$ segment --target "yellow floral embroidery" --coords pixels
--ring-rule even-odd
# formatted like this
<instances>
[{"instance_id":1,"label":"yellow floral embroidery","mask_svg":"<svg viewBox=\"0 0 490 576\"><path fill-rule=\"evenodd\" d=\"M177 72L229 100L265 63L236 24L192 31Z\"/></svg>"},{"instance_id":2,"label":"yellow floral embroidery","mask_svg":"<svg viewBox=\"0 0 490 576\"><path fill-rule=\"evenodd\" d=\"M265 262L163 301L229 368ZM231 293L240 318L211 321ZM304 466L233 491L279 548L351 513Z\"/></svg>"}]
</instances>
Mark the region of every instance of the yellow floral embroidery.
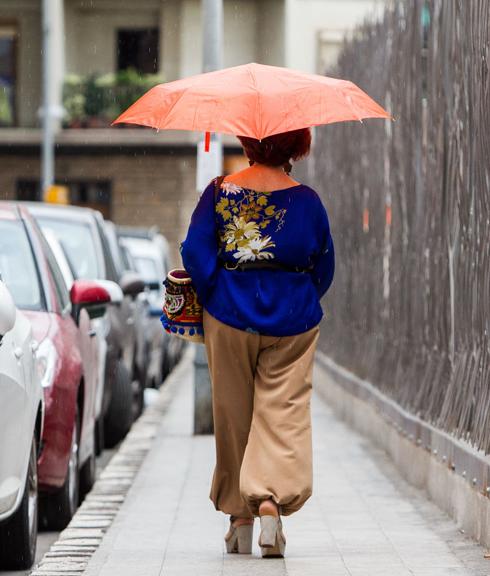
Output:
<instances>
[{"instance_id":1,"label":"yellow floral embroidery","mask_svg":"<svg viewBox=\"0 0 490 576\"><path fill-rule=\"evenodd\" d=\"M233 223L227 224L225 227L223 238L227 243L236 243L247 238L254 238L258 233L257 223L253 221L248 222L243 218L234 216Z\"/></svg>"},{"instance_id":2,"label":"yellow floral embroidery","mask_svg":"<svg viewBox=\"0 0 490 576\"><path fill-rule=\"evenodd\" d=\"M269 250L276 245L270 235L263 236L262 232L275 223L273 232L278 232L283 226L287 209L277 209L276 205L268 205L271 198L271 192L262 192L245 189L230 183L221 187L225 195L216 203L216 212L222 216L224 227L219 234L221 249L228 253L232 252L234 257L239 263L264 259L274 259L274 254ZM230 193L235 198L227 198Z\"/></svg>"},{"instance_id":3,"label":"yellow floral embroidery","mask_svg":"<svg viewBox=\"0 0 490 576\"><path fill-rule=\"evenodd\" d=\"M226 221L230 219L232 215L230 211L227 208L229 204L229 200L227 198L223 198L217 203L216 207L216 211L222 215L224 221L225 220Z\"/></svg>"}]
</instances>

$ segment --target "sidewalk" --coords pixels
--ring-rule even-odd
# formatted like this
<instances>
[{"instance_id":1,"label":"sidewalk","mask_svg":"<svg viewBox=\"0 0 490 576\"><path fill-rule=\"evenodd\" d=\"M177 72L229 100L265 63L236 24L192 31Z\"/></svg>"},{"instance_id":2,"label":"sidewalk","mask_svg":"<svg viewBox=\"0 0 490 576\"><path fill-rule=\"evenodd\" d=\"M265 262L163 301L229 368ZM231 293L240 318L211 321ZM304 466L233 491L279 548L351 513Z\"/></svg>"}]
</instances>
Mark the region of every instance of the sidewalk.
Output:
<instances>
[{"instance_id":1,"label":"sidewalk","mask_svg":"<svg viewBox=\"0 0 490 576\"><path fill-rule=\"evenodd\" d=\"M85 576L262 576L490 576L490 561L483 558L484 550L458 532L454 524L400 478L385 456L335 418L330 410L316 394L312 401L314 444L314 495L298 514L283 519L287 540L286 559L262 560L257 542L259 525L255 523L253 556L227 555L224 549L223 537L228 525L228 517L215 511L208 495L214 460L214 437L192 435L193 383L192 355L186 355L185 365L178 368L182 377L179 385L174 387L175 396L163 420L160 432L136 478L119 513L85 571ZM314 382L319 382L326 374L316 365Z\"/></svg>"}]
</instances>

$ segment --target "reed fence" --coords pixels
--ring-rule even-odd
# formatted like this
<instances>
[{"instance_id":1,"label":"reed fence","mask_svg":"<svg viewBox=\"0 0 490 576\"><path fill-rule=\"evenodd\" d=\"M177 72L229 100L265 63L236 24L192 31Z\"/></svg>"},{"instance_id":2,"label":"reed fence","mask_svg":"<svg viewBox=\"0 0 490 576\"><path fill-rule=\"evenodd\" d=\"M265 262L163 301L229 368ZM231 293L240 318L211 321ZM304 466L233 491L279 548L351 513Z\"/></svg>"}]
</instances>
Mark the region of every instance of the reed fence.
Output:
<instances>
[{"instance_id":1,"label":"reed fence","mask_svg":"<svg viewBox=\"0 0 490 576\"><path fill-rule=\"evenodd\" d=\"M337 257L336 277L325 303L326 316L320 347L336 361L367 379L403 406L433 424L467 440L480 449L490 451L490 0L398 0L389 5L381 21L365 23L344 46L337 69L328 73L353 80L395 115L395 122L370 121L319 128L309 171L329 210Z\"/></svg>"}]
</instances>

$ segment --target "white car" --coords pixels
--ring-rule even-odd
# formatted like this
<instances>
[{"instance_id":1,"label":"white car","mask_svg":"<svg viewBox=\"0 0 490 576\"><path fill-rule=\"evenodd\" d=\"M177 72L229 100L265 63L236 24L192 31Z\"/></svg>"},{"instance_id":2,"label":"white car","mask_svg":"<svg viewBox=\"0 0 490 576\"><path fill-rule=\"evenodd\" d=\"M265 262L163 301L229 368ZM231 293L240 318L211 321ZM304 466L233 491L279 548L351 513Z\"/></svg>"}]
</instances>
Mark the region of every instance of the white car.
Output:
<instances>
[{"instance_id":1,"label":"white car","mask_svg":"<svg viewBox=\"0 0 490 576\"><path fill-rule=\"evenodd\" d=\"M0 280L0 568L19 569L28 569L32 564L35 557L37 534L38 500L37 460L43 422L43 393L35 363L35 355L37 344L33 339L30 323L24 315L17 310L10 293L4 283Z\"/></svg>"},{"instance_id":2,"label":"white car","mask_svg":"<svg viewBox=\"0 0 490 576\"><path fill-rule=\"evenodd\" d=\"M146 283L147 291L140 296L146 298L148 319L146 325L146 335L149 350L148 383L155 387L160 386L169 368L171 349L170 351L171 340L163 329L160 320L164 297L163 281L166 277L168 270L162 257L162 248L151 239L125 236L119 236L119 243L128 250L137 272L141 274Z\"/></svg>"}]
</instances>

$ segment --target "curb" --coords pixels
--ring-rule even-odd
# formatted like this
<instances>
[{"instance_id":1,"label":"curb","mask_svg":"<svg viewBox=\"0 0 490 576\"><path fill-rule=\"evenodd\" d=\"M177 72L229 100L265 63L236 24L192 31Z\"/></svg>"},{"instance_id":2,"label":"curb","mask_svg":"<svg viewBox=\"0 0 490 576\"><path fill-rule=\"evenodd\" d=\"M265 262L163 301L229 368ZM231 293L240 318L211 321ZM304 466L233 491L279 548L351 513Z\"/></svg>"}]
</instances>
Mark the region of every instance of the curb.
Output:
<instances>
[{"instance_id":1,"label":"curb","mask_svg":"<svg viewBox=\"0 0 490 576\"><path fill-rule=\"evenodd\" d=\"M192 348L187 346L180 360L160 389L158 399L145 409L143 413L133 424L129 432L103 471L66 528L59 535L58 539L31 572L29 576L80 576L85 570L90 560L98 548L118 513L135 478L145 459L162 424L162 417L166 412L173 398L173 393L180 380L180 373L187 367L189 357L193 354Z\"/></svg>"},{"instance_id":2,"label":"curb","mask_svg":"<svg viewBox=\"0 0 490 576\"><path fill-rule=\"evenodd\" d=\"M460 530L484 546L490 546L490 456L476 450L468 443L439 429L404 409L372 385L336 363L322 352L317 351L317 364L328 377L324 384L317 389L320 394L341 418L384 450L407 481L427 493L431 500L455 520Z\"/></svg>"}]
</instances>

